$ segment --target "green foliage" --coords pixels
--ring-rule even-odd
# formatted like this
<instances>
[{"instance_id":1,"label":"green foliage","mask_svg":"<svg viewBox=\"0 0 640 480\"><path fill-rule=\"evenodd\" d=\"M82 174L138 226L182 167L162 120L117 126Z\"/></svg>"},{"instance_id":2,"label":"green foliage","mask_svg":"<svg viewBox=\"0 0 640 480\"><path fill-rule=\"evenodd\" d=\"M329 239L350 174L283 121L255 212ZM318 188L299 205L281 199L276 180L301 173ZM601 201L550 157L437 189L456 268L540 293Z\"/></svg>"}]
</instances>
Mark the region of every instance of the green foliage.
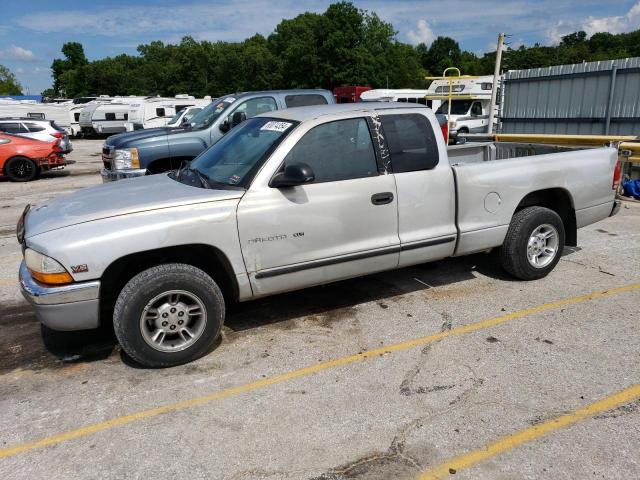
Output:
<instances>
[{"instance_id":1,"label":"green foliage","mask_svg":"<svg viewBox=\"0 0 640 480\"><path fill-rule=\"evenodd\" d=\"M324 13L304 13L292 19L282 20L267 38L257 34L241 42L200 42L187 35L177 45L155 41L138 47L138 56L121 55L88 62L80 42L65 43L62 49L64 58L52 62L53 88L49 93L71 97L94 94L123 95L175 95L181 93L218 96L236 91L288 88L331 88L342 85L368 85L374 88L425 88L428 83L424 76L440 76L445 68L455 66L464 74L483 75L494 73L495 51L480 55L462 50L457 42L449 37L440 36L429 46L422 44L415 47L398 41L393 26L383 21L374 13L359 9L348 1L331 4ZM640 56L640 31L623 34L597 33L590 38L583 32L576 32L563 37L559 45L553 47L536 45L530 47L508 48L503 57L503 69L521 69L587 61Z\"/></svg>"},{"instance_id":2,"label":"green foliage","mask_svg":"<svg viewBox=\"0 0 640 480\"><path fill-rule=\"evenodd\" d=\"M15 76L6 66L0 65L0 95L22 95L22 87L18 82Z\"/></svg>"}]
</instances>

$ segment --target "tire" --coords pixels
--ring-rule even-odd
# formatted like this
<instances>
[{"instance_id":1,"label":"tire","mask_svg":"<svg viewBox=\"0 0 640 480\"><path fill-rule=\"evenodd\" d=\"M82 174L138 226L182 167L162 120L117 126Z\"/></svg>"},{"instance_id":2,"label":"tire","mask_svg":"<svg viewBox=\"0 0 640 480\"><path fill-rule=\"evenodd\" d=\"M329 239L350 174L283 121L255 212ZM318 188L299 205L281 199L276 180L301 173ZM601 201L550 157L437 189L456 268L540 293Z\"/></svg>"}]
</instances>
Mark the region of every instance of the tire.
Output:
<instances>
[{"instance_id":1,"label":"tire","mask_svg":"<svg viewBox=\"0 0 640 480\"><path fill-rule=\"evenodd\" d=\"M8 160L5 166L5 174L11 181L18 182L23 182L30 181L36 178L38 171L37 165L31 159L21 156L15 157Z\"/></svg>"},{"instance_id":2,"label":"tire","mask_svg":"<svg viewBox=\"0 0 640 480\"><path fill-rule=\"evenodd\" d=\"M545 277L552 271L560 259L565 243L565 232L563 222L557 213L547 208L536 206L525 208L517 212L513 217L503 244L498 250L498 254L501 266L511 275L521 280L533 280Z\"/></svg>"},{"instance_id":3,"label":"tire","mask_svg":"<svg viewBox=\"0 0 640 480\"><path fill-rule=\"evenodd\" d=\"M113 321L115 334L123 350L134 360L143 366L152 367L168 367L183 364L199 358L211 349L221 331L225 314L225 303L220 289L213 279L200 269L187 264L171 263L156 266L148 269L135 276L127 283L118 296L114 309Z\"/></svg>"}]
</instances>

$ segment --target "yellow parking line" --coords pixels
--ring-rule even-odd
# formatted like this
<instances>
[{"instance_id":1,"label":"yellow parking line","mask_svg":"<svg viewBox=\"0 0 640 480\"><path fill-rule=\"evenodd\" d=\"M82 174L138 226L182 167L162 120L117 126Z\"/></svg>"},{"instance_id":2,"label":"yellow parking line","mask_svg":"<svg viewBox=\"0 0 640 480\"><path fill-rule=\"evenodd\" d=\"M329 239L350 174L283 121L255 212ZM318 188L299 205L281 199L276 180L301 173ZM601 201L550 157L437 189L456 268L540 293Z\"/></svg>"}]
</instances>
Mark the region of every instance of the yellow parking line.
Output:
<instances>
[{"instance_id":1,"label":"yellow parking line","mask_svg":"<svg viewBox=\"0 0 640 480\"><path fill-rule=\"evenodd\" d=\"M534 426L504 437L481 448L459 456L447 461L417 477L420 480L433 480L446 478L462 469L470 467L492 457L523 444L533 441L545 435L561 428L569 426L591 417L599 413L607 411L640 398L640 384L636 384L611 396L605 398L585 407Z\"/></svg>"},{"instance_id":2,"label":"yellow parking line","mask_svg":"<svg viewBox=\"0 0 640 480\"><path fill-rule=\"evenodd\" d=\"M449 330L349 356L339 358L242 385L206 395L137 412L51 436L35 441L0 449L0 458L11 457L32 450L56 444L166 413L190 408L298 378L307 376L336 367L346 365L427 344L449 337L458 336L491 327L533 314L583 302L611 296L640 289L640 282L608 290L565 299L522 310L491 319L454 328Z\"/></svg>"}]
</instances>

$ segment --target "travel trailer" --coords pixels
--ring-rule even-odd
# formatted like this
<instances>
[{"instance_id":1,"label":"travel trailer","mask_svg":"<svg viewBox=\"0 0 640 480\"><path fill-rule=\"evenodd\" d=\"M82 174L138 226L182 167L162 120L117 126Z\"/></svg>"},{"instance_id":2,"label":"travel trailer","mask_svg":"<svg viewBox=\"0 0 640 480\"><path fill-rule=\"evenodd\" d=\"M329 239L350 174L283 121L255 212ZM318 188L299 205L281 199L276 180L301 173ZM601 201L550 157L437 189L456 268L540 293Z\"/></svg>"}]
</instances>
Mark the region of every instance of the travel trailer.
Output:
<instances>
[{"instance_id":1,"label":"travel trailer","mask_svg":"<svg viewBox=\"0 0 640 480\"><path fill-rule=\"evenodd\" d=\"M80 119L81 112L86 108L92 106L111 102L112 98L106 95L101 95L98 97L91 97L91 99L86 102L76 101L79 99L74 99L73 105L69 109L69 124L70 122L69 131L70 135L77 136L81 134ZM82 100L89 98L87 97L82 97Z\"/></svg>"},{"instance_id":2,"label":"travel trailer","mask_svg":"<svg viewBox=\"0 0 640 480\"><path fill-rule=\"evenodd\" d=\"M59 126L71 134L70 124L69 109L73 106L73 102L69 101L62 103L42 103L31 100L16 100L5 98L0 98L0 117L14 117L31 118L41 120L52 120Z\"/></svg>"},{"instance_id":3,"label":"travel trailer","mask_svg":"<svg viewBox=\"0 0 640 480\"><path fill-rule=\"evenodd\" d=\"M211 97L207 96L202 99L197 99L192 96L181 94L172 98L162 97L147 97L138 102L131 103L128 112L128 120L125 124L126 131L132 131L136 130L166 126L173 118L177 113L188 107L196 106L203 107L211 103Z\"/></svg>"},{"instance_id":4,"label":"travel trailer","mask_svg":"<svg viewBox=\"0 0 640 480\"><path fill-rule=\"evenodd\" d=\"M365 91L360 94L360 102L395 102L416 103L426 105L431 107L431 102L426 97L428 90L408 89L374 89Z\"/></svg>"},{"instance_id":5,"label":"travel trailer","mask_svg":"<svg viewBox=\"0 0 640 480\"><path fill-rule=\"evenodd\" d=\"M488 128L493 80L493 76L469 77L462 76L458 77L453 76L452 80L444 79L437 79L432 82L428 90L427 99L432 102L432 108L439 114L450 115L449 122L451 128L457 129L458 133L485 133ZM451 98L451 107L449 111L449 98Z\"/></svg>"},{"instance_id":6,"label":"travel trailer","mask_svg":"<svg viewBox=\"0 0 640 480\"><path fill-rule=\"evenodd\" d=\"M103 103L99 102L87 104L81 111L79 117L79 123L81 131L84 135L121 133L126 131L125 123L129 121L129 110L131 105L140 103L147 97L133 96L127 97L115 97L108 103Z\"/></svg>"}]
</instances>

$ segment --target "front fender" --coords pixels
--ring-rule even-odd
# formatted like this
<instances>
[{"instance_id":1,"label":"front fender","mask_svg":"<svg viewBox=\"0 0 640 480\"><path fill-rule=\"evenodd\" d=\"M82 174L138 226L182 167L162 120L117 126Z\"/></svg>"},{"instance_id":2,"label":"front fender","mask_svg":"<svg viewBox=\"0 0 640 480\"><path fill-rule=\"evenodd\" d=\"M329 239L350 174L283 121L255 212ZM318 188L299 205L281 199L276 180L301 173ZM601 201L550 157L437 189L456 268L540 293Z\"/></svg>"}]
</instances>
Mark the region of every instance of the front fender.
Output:
<instances>
[{"instance_id":1,"label":"front fender","mask_svg":"<svg viewBox=\"0 0 640 480\"><path fill-rule=\"evenodd\" d=\"M111 217L82 223L49 231L27 238L27 246L53 258L63 265L72 276L74 280L79 282L100 279L109 265L122 257L141 252L167 247L194 244L210 245L223 252L230 262L234 274L239 275L246 274L239 244L236 221L236 207L239 199L229 199L141 212Z\"/></svg>"}]
</instances>

